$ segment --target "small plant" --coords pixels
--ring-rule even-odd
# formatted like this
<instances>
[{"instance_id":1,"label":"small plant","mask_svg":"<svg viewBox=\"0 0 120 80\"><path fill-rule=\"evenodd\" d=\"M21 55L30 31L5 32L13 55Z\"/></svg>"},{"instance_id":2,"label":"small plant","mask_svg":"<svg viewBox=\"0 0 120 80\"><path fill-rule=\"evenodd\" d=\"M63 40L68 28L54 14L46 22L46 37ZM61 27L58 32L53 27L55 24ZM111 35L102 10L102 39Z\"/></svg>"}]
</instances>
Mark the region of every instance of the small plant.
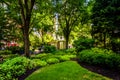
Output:
<instances>
[{"instance_id":1,"label":"small plant","mask_svg":"<svg viewBox=\"0 0 120 80\"><path fill-rule=\"evenodd\" d=\"M7 61L0 65L0 78L3 80L13 80L17 77L25 73L27 69L31 69L35 67L35 65L31 60L24 57L17 57L10 60L7 60Z\"/></svg>"},{"instance_id":2,"label":"small plant","mask_svg":"<svg viewBox=\"0 0 120 80\"><path fill-rule=\"evenodd\" d=\"M60 56L59 60L62 61L69 61L71 59L69 57L65 56Z\"/></svg>"},{"instance_id":3,"label":"small plant","mask_svg":"<svg viewBox=\"0 0 120 80\"><path fill-rule=\"evenodd\" d=\"M55 58L50 58L46 60L48 62L46 63L52 64L61 62L58 60L60 59Z\"/></svg>"},{"instance_id":4,"label":"small plant","mask_svg":"<svg viewBox=\"0 0 120 80\"><path fill-rule=\"evenodd\" d=\"M0 55L8 55L13 53L9 50L1 50L0 53Z\"/></svg>"},{"instance_id":5,"label":"small plant","mask_svg":"<svg viewBox=\"0 0 120 80\"><path fill-rule=\"evenodd\" d=\"M56 47L51 45L45 45L44 48L44 52L46 53L50 53L56 51Z\"/></svg>"},{"instance_id":6,"label":"small plant","mask_svg":"<svg viewBox=\"0 0 120 80\"><path fill-rule=\"evenodd\" d=\"M70 48L64 51L67 53L70 54L76 54L76 52L75 48Z\"/></svg>"},{"instance_id":7,"label":"small plant","mask_svg":"<svg viewBox=\"0 0 120 80\"><path fill-rule=\"evenodd\" d=\"M32 60L35 64L35 66L40 66L38 67L46 66L48 64L46 63L48 62L42 61L39 59L34 59Z\"/></svg>"}]
</instances>

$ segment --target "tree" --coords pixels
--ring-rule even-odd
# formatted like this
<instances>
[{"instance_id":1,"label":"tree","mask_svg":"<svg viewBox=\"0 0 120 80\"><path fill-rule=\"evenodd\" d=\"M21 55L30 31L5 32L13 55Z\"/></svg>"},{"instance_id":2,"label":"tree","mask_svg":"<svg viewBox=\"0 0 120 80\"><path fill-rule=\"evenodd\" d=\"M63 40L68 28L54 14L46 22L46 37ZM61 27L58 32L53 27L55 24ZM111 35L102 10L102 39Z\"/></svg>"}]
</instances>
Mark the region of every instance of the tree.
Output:
<instances>
[{"instance_id":1,"label":"tree","mask_svg":"<svg viewBox=\"0 0 120 80\"><path fill-rule=\"evenodd\" d=\"M8 6L4 3L0 2L0 12L1 10L0 15L0 25L1 23L0 28L0 41L3 40L4 41L8 41L15 40L19 38L19 36L18 36L20 31L19 31L15 25L14 21L11 19L10 18L8 15L9 13L6 6Z\"/></svg>"},{"instance_id":2,"label":"tree","mask_svg":"<svg viewBox=\"0 0 120 80\"><path fill-rule=\"evenodd\" d=\"M71 32L74 28L75 26L79 24L80 21L80 24L83 20L84 21L82 17L82 16L85 11L85 6L84 2L85 4L84 0L74 0L76 1L70 0L63 0L65 1L60 1L56 6L57 10L56 8L56 13L58 13L59 17L58 18L60 26L63 32L64 37L66 41L66 49L68 49L68 45Z\"/></svg>"},{"instance_id":3,"label":"tree","mask_svg":"<svg viewBox=\"0 0 120 80\"><path fill-rule=\"evenodd\" d=\"M39 14L41 13L36 13L36 20L38 20L37 23L36 23L34 28L35 32L38 32L41 38L43 44L45 41L44 37L48 32L48 34L52 34L53 30L53 20L51 20L52 17L47 13L43 13Z\"/></svg>"},{"instance_id":4,"label":"tree","mask_svg":"<svg viewBox=\"0 0 120 80\"><path fill-rule=\"evenodd\" d=\"M19 1L19 5L21 14L20 14L22 22L22 30L24 39L24 43L25 53L26 57L30 57L29 52L29 44L30 46L29 41L29 34L30 24L32 13L33 7L35 3L35 0L19 0L18 3Z\"/></svg>"},{"instance_id":5,"label":"tree","mask_svg":"<svg viewBox=\"0 0 120 80\"><path fill-rule=\"evenodd\" d=\"M93 26L92 27L92 35L93 33L94 37L98 37L101 43L102 41L104 44L105 49L106 47L106 45L108 42L107 43L108 39L110 44L115 36L116 37L119 38L120 30L119 25L120 25L119 21L120 23L120 14L119 16L120 12L120 1L118 0L95 0L95 2L93 6L92 13L93 13L91 17L92 19Z\"/></svg>"},{"instance_id":6,"label":"tree","mask_svg":"<svg viewBox=\"0 0 120 80\"><path fill-rule=\"evenodd\" d=\"M1 2L5 4L6 4L6 9L8 10L6 10L9 14L6 16L10 18L9 19L13 22L16 23L17 26L18 24L21 29L23 34L24 42L25 53L26 57L30 57L29 52L29 44L30 46L29 41L29 32L31 20L32 12L35 2L35 0L21 0L15 1L17 0L10 0L12 1L8 0L2 0Z\"/></svg>"}]
</instances>

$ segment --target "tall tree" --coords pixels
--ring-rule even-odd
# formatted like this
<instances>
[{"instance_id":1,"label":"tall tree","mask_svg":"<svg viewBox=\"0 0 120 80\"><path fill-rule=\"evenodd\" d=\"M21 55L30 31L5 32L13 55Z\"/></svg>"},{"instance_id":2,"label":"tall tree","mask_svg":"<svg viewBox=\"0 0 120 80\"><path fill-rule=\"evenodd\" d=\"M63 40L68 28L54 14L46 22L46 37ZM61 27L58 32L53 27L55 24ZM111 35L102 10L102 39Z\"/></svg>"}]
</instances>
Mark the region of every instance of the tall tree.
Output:
<instances>
[{"instance_id":1,"label":"tall tree","mask_svg":"<svg viewBox=\"0 0 120 80\"><path fill-rule=\"evenodd\" d=\"M18 0L21 14L19 15L21 15L22 25L22 30L24 37L23 35L24 39L24 43L25 53L26 57L30 57L29 52L29 44L30 46L29 41L29 34L30 24L32 13L33 8L35 3L35 0Z\"/></svg>"},{"instance_id":2,"label":"tall tree","mask_svg":"<svg viewBox=\"0 0 120 80\"><path fill-rule=\"evenodd\" d=\"M75 26L79 24L79 22L84 21L82 17L82 15L85 11L85 5L86 7L85 2L85 0L73 0L75 1L71 0L62 0L64 1L60 1L56 6L57 9L56 10L57 14L58 12L59 17L58 18L60 26L63 32L64 37L66 41L66 49L68 49L68 45L71 32L74 28Z\"/></svg>"},{"instance_id":3,"label":"tall tree","mask_svg":"<svg viewBox=\"0 0 120 80\"><path fill-rule=\"evenodd\" d=\"M93 22L92 31L92 35L93 33L94 37L98 37L100 41L98 42L102 42L104 43L104 47L106 47L106 43L108 40L108 38L110 42L109 43L113 42L112 41L112 38L116 37L119 38L119 36L118 36L120 33L120 26L119 28L120 22L119 24L120 20L120 1L118 0L95 0L95 2L93 6L92 13L93 13L91 19L92 17L92 24Z\"/></svg>"},{"instance_id":4,"label":"tall tree","mask_svg":"<svg viewBox=\"0 0 120 80\"><path fill-rule=\"evenodd\" d=\"M27 57L31 56L29 54L29 34L30 24L31 20L32 12L35 2L35 0L17 0L19 1L13 0L2 0L1 2L5 4L6 4L6 11L10 14L7 14L7 16L9 19L11 21L15 23L16 23L16 26L17 24L19 28L21 28L23 35L23 36L24 40L23 38L24 44L26 58Z\"/></svg>"}]
</instances>

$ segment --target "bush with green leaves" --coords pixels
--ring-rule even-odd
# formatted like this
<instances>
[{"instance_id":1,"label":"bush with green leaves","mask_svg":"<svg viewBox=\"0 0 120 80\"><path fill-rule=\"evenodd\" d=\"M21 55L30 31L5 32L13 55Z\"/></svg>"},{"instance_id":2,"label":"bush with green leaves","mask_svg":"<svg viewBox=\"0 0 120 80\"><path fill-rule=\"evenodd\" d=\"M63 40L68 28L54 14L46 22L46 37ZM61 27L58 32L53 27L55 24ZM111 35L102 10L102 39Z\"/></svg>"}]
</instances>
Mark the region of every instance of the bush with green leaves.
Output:
<instances>
[{"instance_id":1,"label":"bush with green leaves","mask_svg":"<svg viewBox=\"0 0 120 80\"><path fill-rule=\"evenodd\" d=\"M39 53L41 54L33 55L32 54L31 59L40 59L47 56L49 54L43 53Z\"/></svg>"},{"instance_id":2,"label":"bush with green leaves","mask_svg":"<svg viewBox=\"0 0 120 80\"><path fill-rule=\"evenodd\" d=\"M94 44L94 40L92 39L87 38L83 37L79 38L79 39L74 41L73 45L75 48L77 52L79 52L83 50L92 48Z\"/></svg>"},{"instance_id":3,"label":"bush with green leaves","mask_svg":"<svg viewBox=\"0 0 120 80\"><path fill-rule=\"evenodd\" d=\"M49 64L53 64L61 62L58 60L60 59L54 58L49 58L45 61Z\"/></svg>"},{"instance_id":4,"label":"bush with green leaves","mask_svg":"<svg viewBox=\"0 0 120 80\"><path fill-rule=\"evenodd\" d=\"M13 54L19 53L20 47L18 46L10 46L12 47L8 47L5 49L12 51L12 55Z\"/></svg>"},{"instance_id":5,"label":"bush with green leaves","mask_svg":"<svg viewBox=\"0 0 120 80\"><path fill-rule=\"evenodd\" d=\"M61 61L69 61L71 59L67 56L60 56L59 59Z\"/></svg>"},{"instance_id":6,"label":"bush with green leaves","mask_svg":"<svg viewBox=\"0 0 120 80\"><path fill-rule=\"evenodd\" d=\"M120 67L120 55L118 54L113 53L111 50L103 49L95 48L93 48L89 50L84 50L79 53L78 56L81 62L89 63L90 64L104 67L111 68L115 68L119 69Z\"/></svg>"},{"instance_id":7,"label":"bush with green leaves","mask_svg":"<svg viewBox=\"0 0 120 80\"><path fill-rule=\"evenodd\" d=\"M39 66L40 67L48 65L47 64L47 62L45 61L43 61L39 59L34 59L31 61L35 63L35 66Z\"/></svg>"},{"instance_id":8,"label":"bush with green leaves","mask_svg":"<svg viewBox=\"0 0 120 80\"><path fill-rule=\"evenodd\" d=\"M76 54L76 52L75 48L70 48L64 51L67 53L74 54Z\"/></svg>"},{"instance_id":9,"label":"bush with green leaves","mask_svg":"<svg viewBox=\"0 0 120 80\"><path fill-rule=\"evenodd\" d=\"M76 58L76 55L61 55L59 58L60 61L68 61L72 59L72 58Z\"/></svg>"},{"instance_id":10,"label":"bush with green leaves","mask_svg":"<svg viewBox=\"0 0 120 80\"><path fill-rule=\"evenodd\" d=\"M50 53L56 51L56 47L52 45L45 45L44 48L44 52L46 53Z\"/></svg>"},{"instance_id":11,"label":"bush with green leaves","mask_svg":"<svg viewBox=\"0 0 120 80\"><path fill-rule=\"evenodd\" d=\"M8 50L1 50L0 53L0 55L7 55L12 54L12 51Z\"/></svg>"},{"instance_id":12,"label":"bush with green leaves","mask_svg":"<svg viewBox=\"0 0 120 80\"><path fill-rule=\"evenodd\" d=\"M25 73L27 69L31 69L35 67L35 65L31 60L26 58L27 57L17 57L10 60L7 60L7 61L0 65L0 80L13 80L17 77Z\"/></svg>"}]
</instances>

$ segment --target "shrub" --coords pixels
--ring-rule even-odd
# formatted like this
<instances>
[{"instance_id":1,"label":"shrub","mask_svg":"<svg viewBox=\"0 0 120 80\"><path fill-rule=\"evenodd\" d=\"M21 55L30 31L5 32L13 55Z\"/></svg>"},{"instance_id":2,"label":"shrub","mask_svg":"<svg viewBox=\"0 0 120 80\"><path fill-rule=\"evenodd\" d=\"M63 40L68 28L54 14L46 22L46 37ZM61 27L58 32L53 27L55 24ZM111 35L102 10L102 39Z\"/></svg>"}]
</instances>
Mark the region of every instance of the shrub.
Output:
<instances>
[{"instance_id":1,"label":"shrub","mask_svg":"<svg viewBox=\"0 0 120 80\"><path fill-rule=\"evenodd\" d=\"M110 50L102 49L95 48L88 50L84 50L80 52L78 56L81 62L85 62L93 65L96 65L109 68L120 68L120 55L114 53Z\"/></svg>"},{"instance_id":2,"label":"shrub","mask_svg":"<svg viewBox=\"0 0 120 80\"><path fill-rule=\"evenodd\" d=\"M59 60L62 61L69 61L71 59L67 56L60 56Z\"/></svg>"},{"instance_id":3,"label":"shrub","mask_svg":"<svg viewBox=\"0 0 120 80\"><path fill-rule=\"evenodd\" d=\"M35 65L31 60L24 57L17 57L10 60L7 60L7 61L0 65L0 75L1 73L0 78L2 78L2 80L13 80L17 77L25 73L27 69L31 69L35 67Z\"/></svg>"},{"instance_id":4,"label":"shrub","mask_svg":"<svg viewBox=\"0 0 120 80\"><path fill-rule=\"evenodd\" d=\"M70 48L64 51L67 53L74 54L76 54L75 48Z\"/></svg>"},{"instance_id":5,"label":"shrub","mask_svg":"<svg viewBox=\"0 0 120 80\"><path fill-rule=\"evenodd\" d=\"M50 53L56 51L56 47L51 45L45 45L44 48L44 52L46 53Z\"/></svg>"},{"instance_id":6,"label":"shrub","mask_svg":"<svg viewBox=\"0 0 120 80\"><path fill-rule=\"evenodd\" d=\"M89 48L93 47L94 41L93 39L88 39L90 38L81 37L83 38L79 38L78 40L75 40L73 45L75 48L77 52L79 52L86 49L91 49Z\"/></svg>"},{"instance_id":7,"label":"shrub","mask_svg":"<svg viewBox=\"0 0 120 80\"><path fill-rule=\"evenodd\" d=\"M48 62L46 63L52 64L60 62L59 61L59 59L55 58L50 58L46 60Z\"/></svg>"},{"instance_id":8,"label":"shrub","mask_svg":"<svg viewBox=\"0 0 120 80\"><path fill-rule=\"evenodd\" d=\"M35 66L39 66L40 67L48 65L46 64L48 63L39 59L34 59L32 60L35 64Z\"/></svg>"},{"instance_id":9,"label":"shrub","mask_svg":"<svg viewBox=\"0 0 120 80\"><path fill-rule=\"evenodd\" d=\"M1 50L0 53L0 55L6 55L11 54L13 53L9 50Z\"/></svg>"},{"instance_id":10,"label":"shrub","mask_svg":"<svg viewBox=\"0 0 120 80\"><path fill-rule=\"evenodd\" d=\"M30 57L32 58L35 59L40 59L47 56L47 54L45 53L41 53L43 54L38 54L34 56Z\"/></svg>"},{"instance_id":11,"label":"shrub","mask_svg":"<svg viewBox=\"0 0 120 80\"><path fill-rule=\"evenodd\" d=\"M19 53L20 47L18 46L10 46L12 47L8 47L5 49L12 51L12 55L13 54Z\"/></svg>"},{"instance_id":12,"label":"shrub","mask_svg":"<svg viewBox=\"0 0 120 80\"><path fill-rule=\"evenodd\" d=\"M62 50L58 50L52 53L53 54L58 55L62 55L66 54L66 52Z\"/></svg>"},{"instance_id":13,"label":"shrub","mask_svg":"<svg viewBox=\"0 0 120 80\"><path fill-rule=\"evenodd\" d=\"M59 55L59 60L62 61L68 61L73 58L76 58L76 55L61 55L60 57Z\"/></svg>"}]
</instances>

